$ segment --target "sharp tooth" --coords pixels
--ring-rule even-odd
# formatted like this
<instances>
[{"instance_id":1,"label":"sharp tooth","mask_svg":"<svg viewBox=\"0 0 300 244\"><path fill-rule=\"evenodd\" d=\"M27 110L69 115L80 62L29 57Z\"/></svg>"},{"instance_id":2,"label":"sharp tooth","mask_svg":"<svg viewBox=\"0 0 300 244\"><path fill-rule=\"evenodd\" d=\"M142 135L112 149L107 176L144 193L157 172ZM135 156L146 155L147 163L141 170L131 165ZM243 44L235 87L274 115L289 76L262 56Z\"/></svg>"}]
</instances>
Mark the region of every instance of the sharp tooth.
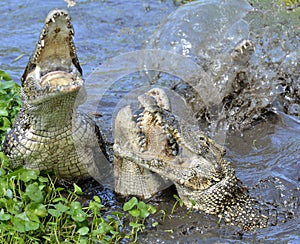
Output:
<instances>
[{"instance_id":1,"label":"sharp tooth","mask_svg":"<svg viewBox=\"0 0 300 244\"><path fill-rule=\"evenodd\" d=\"M170 147L173 149L177 148L176 147L176 144L174 144Z\"/></svg>"},{"instance_id":2,"label":"sharp tooth","mask_svg":"<svg viewBox=\"0 0 300 244\"><path fill-rule=\"evenodd\" d=\"M138 144L141 146L143 146L145 144L146 140L145 138L141 140Z\"/></svg>"},{"instance_id":3,"label":"sharp tooth","mask_svg":"<svg viewBox=\"0 0 300 244\"><path fill-rule=\"evenodd\" d=\"M42 39L40 45L41 43L41 47L44 47L44 43L45 45L44 40L45 39Z\"/></svg>"},{"instance_id":4,"label":"sharp tooth","mask_svg":"<svg viewBox=\"0 0 300 244\"><path fill-rule=\"evenodd\" d=\"M34 74L35 72L35 77L38 81L40 78L40 72L41 70L39 66L36 66L35 70Z\"/></svg>"},{"instance_id":5,"label":"sharp tooth","mask_svg":"<svg viewBox=\"0 0 300 244\"><path fill-rule=\"evenodd\" d=\"M54 24L55 22L55 20L54 15L51 19Z\"/></svg>"}]
</instances>

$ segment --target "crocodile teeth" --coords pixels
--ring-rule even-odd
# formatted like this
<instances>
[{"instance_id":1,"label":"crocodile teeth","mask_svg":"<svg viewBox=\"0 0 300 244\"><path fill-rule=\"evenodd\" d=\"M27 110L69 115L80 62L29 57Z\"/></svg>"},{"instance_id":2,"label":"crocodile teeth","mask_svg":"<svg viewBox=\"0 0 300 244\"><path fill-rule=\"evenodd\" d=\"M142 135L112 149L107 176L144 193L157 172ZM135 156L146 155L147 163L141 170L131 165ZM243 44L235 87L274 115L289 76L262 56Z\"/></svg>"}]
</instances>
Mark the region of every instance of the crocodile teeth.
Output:
<instances>
[{"instance_id":1,"label":"crocodile teeth","mask_svg":"<svg viewBox=\"0 0 300 244\"><path fill-rule=\"evenodd\" d=\"M174 149L178 146L174 143L175 144L172 144L171 148Z\"/></svg>"},{"instance_id":2,"label":"crocodile teeth","mask_svg":"<svg viewBox=\"0 0 300 244\"><path fill-rule=\"evenodd\" d=\"M143 138L139 143L140 147L141 146L145 145L146 141L146 138Z\"/></svg>"},{"instance_id":3,"label":"crocodile teeth","mask_svg":"<svg viewBox=\"0 0 300 244\"><path fill-rule=\"evenodd\" d=\"M171 138L169 141L170 144L173 144L177 141L173 138Z\"/></svg>"}]
</instances>

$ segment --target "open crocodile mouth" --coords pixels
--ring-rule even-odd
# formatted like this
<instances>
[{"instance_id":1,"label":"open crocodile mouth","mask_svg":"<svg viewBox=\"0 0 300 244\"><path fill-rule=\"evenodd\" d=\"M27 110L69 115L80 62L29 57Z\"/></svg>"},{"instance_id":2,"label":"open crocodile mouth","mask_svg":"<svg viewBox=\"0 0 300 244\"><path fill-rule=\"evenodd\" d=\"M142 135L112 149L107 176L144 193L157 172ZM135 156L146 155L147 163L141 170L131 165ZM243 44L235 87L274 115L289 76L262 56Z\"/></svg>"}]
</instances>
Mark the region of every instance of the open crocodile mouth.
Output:
<instances>
[{"instance_id":1,"label":"open crocodile mouth","mask_svg":"<svg viewBox=\"0 0 300 244\"><path fill-rule=\"evenodd\" d=\"M74 44L73 42L74 30L70 21L71 19L67 11L58 9L57 9L50 12L47 17L37 45L34 53L30 59L22 77L22 87L30 100L35 100L41 98L41 96L45 98L54 95L58 95L74 91L78 91L83 85L82 72L77 56Z\"/></svg>"}]
</instances>

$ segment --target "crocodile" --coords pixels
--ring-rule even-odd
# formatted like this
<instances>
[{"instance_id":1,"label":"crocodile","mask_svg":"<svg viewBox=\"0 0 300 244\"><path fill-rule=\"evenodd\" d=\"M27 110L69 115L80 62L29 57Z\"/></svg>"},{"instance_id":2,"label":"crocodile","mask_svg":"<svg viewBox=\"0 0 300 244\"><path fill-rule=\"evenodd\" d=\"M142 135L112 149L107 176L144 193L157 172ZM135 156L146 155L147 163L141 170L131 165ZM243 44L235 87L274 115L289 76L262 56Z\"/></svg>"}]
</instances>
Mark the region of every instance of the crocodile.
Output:
<instances>
[{"instance_id":1,"label":"crocodile","mask_svg":"<svg viewBox=\"0 0 300 244\"><path fill-rule=\"evenodd\" d=\"M40 35L38 43L33 54L30 58L21 80L21 91L22 107L10 131L5 138L3 145L3 152L9 157L12 169L22 165L29 169L52 170L61 178L68 180L77 180L99 175L100 173L95 161L105 160L104 142L98 128L92 118L87 115L77 111L77 107L85 101L86 93L84 87L84 80L82 76L82 70L76 52L73 40L74 32L69 13L65 10L55 9L49 13L46 18L44 27ZM100 152L96 148L102 148L104 153Z\"/></svg>"},{"instance_id":2,"label":"crocodile","mask_svg":"<svg viewBox=\"0 0 300 244\"><path fill-rule=\"evenodd\" d=\"M155 189L167 179L174 183L181 199L188 208L192 208L220 216L225 222L238 225L245 230L267 227L268 217L263 207L253 198L249 194L247 189L237 177L231 164L224 159L225 149L203 134L198 127L187 123L172 113L170 103L164 90L160 88L154 88L137 98L142 107L136 111L132 111L129 105L119 111L115 121L114 165L116 173L126 177L115 177L115 191L121 195L131 194L146 198L152 195ZM157 177L154 173L158 174L161 178Z\"/></svg>"},{"instance_id":3,"label":"crocodile","mask_svg":"<svg viewBox=\"0 0 300 244\"><path fill-rule=\"evenodd\" d=\"M186 206L198 209L210 214L217 214L227 222L240 225L246 230L256 227L265 227L268 219L262 212L262 208L256 207L256 201L249 196L246 189L236 176L234 170L228 162L223 159L225 152L223 148L210 139L197 128L192 126L181 120L172 113L169 99L161 89L154 89L139 97L139 101L142 105L137 114L133 114L130 107L126 106L118 113L115 123L114 163L115 183L115 191L123 195L135 195L147 198L152 196L163 187L174 183L182 200ZM78 106L84 102L85 98L84 81L73 41L74 32L68 12L64 10L53 10L48 15L34 53L30 58L21 80L22 84L21 94L22 102L22 107L14 123L13 128L8 134L3 145L3 151L10 159L12 168L23 166L30 169L52 170L61 178L69 180L83 179L90 177L99 178L105 170L97 162L107 160L105 142L97 125L88 115L78 112Z\"/></svg>"}]
</instances>

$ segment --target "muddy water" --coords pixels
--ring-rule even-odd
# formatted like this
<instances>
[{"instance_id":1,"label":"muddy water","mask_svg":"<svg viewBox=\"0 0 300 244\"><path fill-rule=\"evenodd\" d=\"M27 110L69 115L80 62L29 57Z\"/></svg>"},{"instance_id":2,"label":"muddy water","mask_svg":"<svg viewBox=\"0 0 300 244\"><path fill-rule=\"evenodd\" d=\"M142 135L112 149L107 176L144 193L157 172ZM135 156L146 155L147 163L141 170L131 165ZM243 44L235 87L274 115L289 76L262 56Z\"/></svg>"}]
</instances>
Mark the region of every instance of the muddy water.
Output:
<instances>
[{"instance_id":1,"label":"muddy water","mask_svg":"<svg viewBox=\"0 0 300 244\"><path fill-rule=\"evenodd\" d=\"M262 122L242 133L223 133L222 141L227 150L227 159L232 162L240 179L250 188L250 192L259 199L267 200L277 208L279 214L276 225L251 233L241 233L234 227L215 224L219 221L217 217L195 212L189 212L184 208L177 207L170 220L167 216L163 221L163 214L159 213L149 221L160 221L158 229L151 229L140 236L139 243L247 243L300 243L300 237L299 198L300 162L300 121L298 117L289 116L279 112L277 115ZM127 93L136 94L148 88L147 72L139 72L142 68L136 67L122 71L130 62L129 57L135 58L132 53L124 58L121 54L142 49L145 40L149 37L161 20L176 9L172 1L112 1L78 1L76 6L69 9L75 30L75 41L78 53L87 83L88 101L83 108L89 112L97 112L100 116L96 119L111 143L111 132L112 116L117 110ZM66 8L67 4L63 0L49 1L29 1L2 1L0 5L1 9L0 36L0 68L9 72L15 81L18 81L36 44L46 14L53 8ZM175 201L171 197L173 192L170 188L161 196L151 201L159 209L165 209L169 214ZM113 80L109 80L107 90L102 81L103 75L97 73L96 69L109 62L117 62L112 67L118 69L110 72ZM161 81L159 85L170 87L179 80L175 77L168 77ZM113 195L107 194L108 200L115 199Z\"/></svg>"}]
</instances>

